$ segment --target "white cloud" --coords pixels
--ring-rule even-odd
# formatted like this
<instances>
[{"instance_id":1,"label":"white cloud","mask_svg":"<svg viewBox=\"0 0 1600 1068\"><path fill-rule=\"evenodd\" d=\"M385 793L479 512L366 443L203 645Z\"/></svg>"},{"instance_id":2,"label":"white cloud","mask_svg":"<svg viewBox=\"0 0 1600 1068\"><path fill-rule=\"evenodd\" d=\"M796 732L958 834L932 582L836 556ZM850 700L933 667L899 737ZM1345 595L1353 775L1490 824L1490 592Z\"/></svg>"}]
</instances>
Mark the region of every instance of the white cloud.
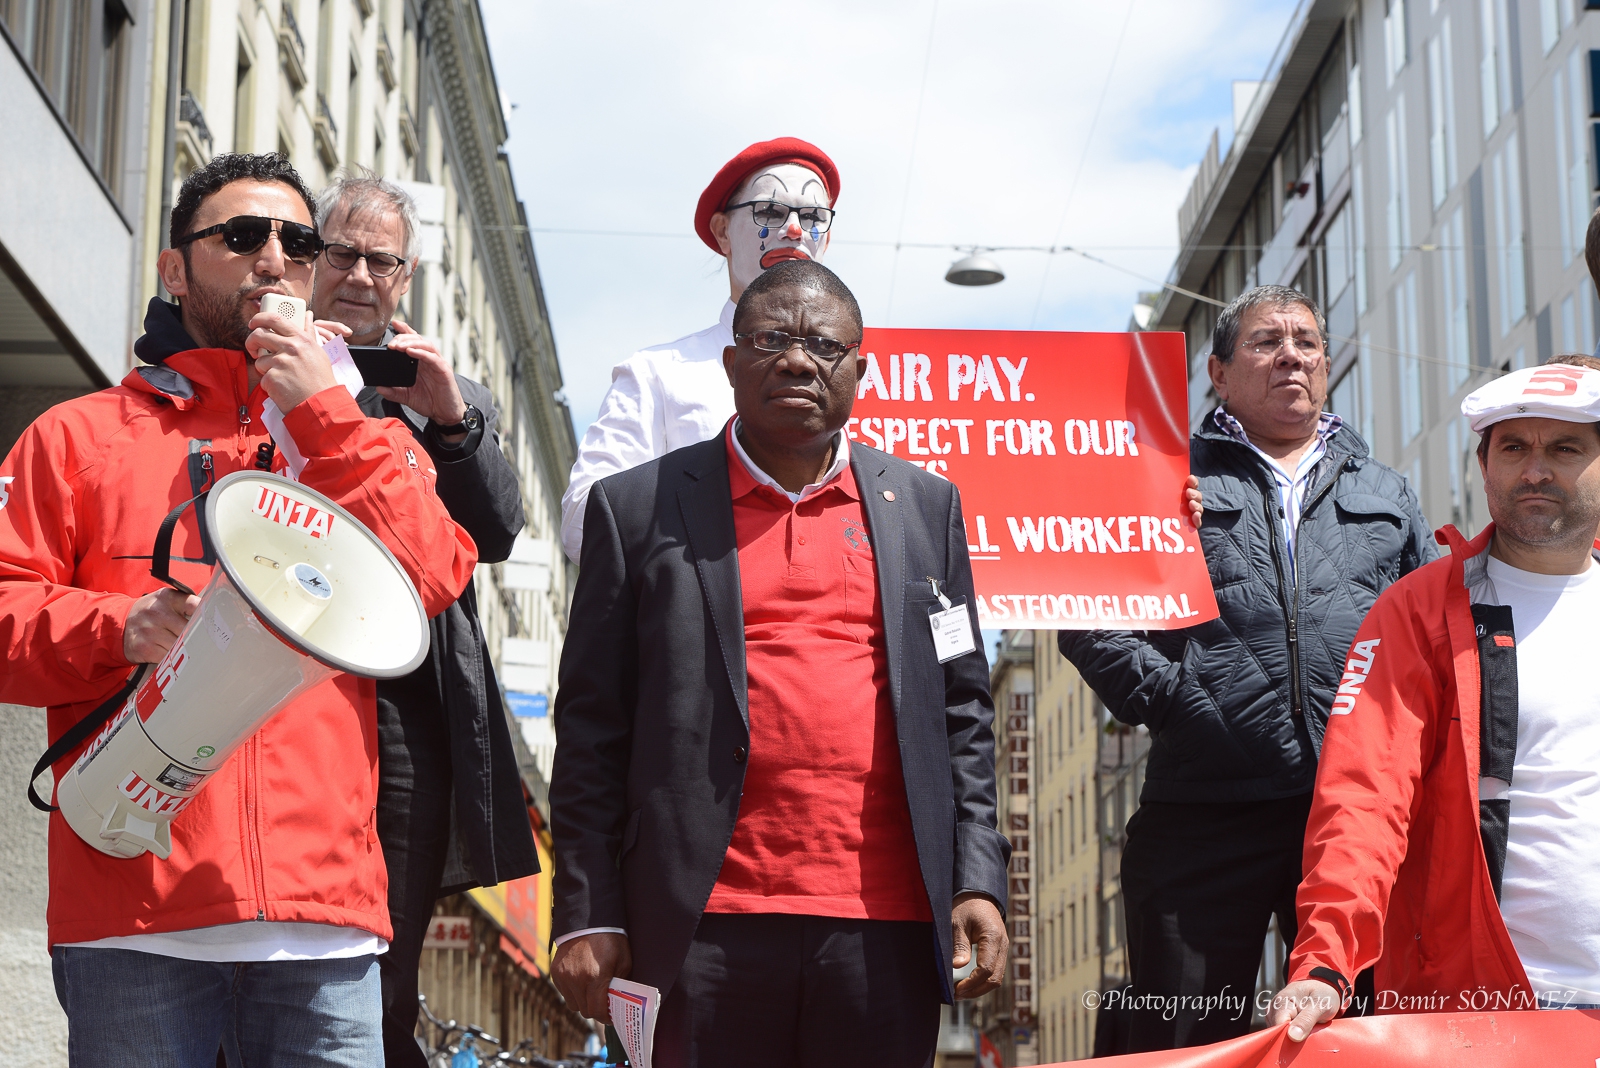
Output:
<instances>
[{"instance_id":1,"label":"white cloud","mask_svg":"<svg viewBox=\"0 0 1600 1068\"><path fill-rule=\"evenodd\" d=\"M835 241L827 261L856 292L871 325L1121 330L1143 281L1072 256L996 252L1009 277L1001 285L969 290L943 282L953 249L893 249L864 242L895 242L905 204L904 242L1047 246L1054 239L1128 8L1124 3L940 0L931 53L927 43L932 0L814 1L766 9L723 0L661 2L482 0L499 82L516 108L508 149L532 227L677 233L684 237L610 237L535 233L535 246L578 432L593 418L614 364L639 347L667 341L712 323L727 293L723 262L692 236L692 215L700 190L725 160L752 141L788 134L816 142L836 160L843 178ZM1231 80L1258 78L1295 5L1288 0L1137 0L1060 238L1153 278L1165 277L1175 244L1175 215L1213 126L1231 127ZM914 164L910 159L925 53L929 70Z\"/></svg>"}]
</instances>

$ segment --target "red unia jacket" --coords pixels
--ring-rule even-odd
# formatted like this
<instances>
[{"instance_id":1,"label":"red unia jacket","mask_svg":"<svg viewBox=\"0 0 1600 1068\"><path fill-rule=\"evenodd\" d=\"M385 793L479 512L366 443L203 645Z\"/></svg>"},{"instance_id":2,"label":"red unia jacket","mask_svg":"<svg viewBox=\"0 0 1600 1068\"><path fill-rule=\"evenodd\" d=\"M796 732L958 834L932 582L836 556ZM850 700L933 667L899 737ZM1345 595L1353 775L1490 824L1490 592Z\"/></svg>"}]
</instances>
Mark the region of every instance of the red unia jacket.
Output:
<instances>
[{"instance_id":1,"label":"red unia jacket","mask_svg":"<svg viewBox=\"0 0 1600 1068\"><path fill-rule=\"evenodd\" d=\"M7 662L0 676L0 701L48 707L48 733L52 741L119 688L131 672L123 653L124 621L133 600L161 586L149 573L152 547L161 519L204 484L255 465L258 446L269 440L260 418L265 392L247 389L247 355L233 350L191 349L130 373L121 385L56 406L29 427L0 468L0 646ZM112 858L87 846L56 813L49 820L49 944L252 920L313 922L356 927L389 939L387 876L374 822L378 775L374 683L342 674L300 697L239 750L173 824L171 857ZM381 537L413 581L430 616L444 610L466 588L477 549L436 497L426 455L398 421L366 419L343 386L320 392L285 414L285 425L308 462L299 481L333 499ZM173 544L172 574L198 590L209 578L192 512L181 523ZM79 754L72 753L55 766L58 778Z\"/></svg>"},{"instance_id":2,"label":"red unia jacket","mask_svg":"<svg viewBox=\"0 0 1600 1068\"><path fill-rule=\"evenodd\" d=\"M1479 656L1465 567L1488 549L1493 526L1469 542L1448 525L1436 537L1451 553L1400 579L1378 598L1353 642L1324 740L1306 837L1297 911L1300 926L1290 963L1290 980L1306 979L1313 968L1326 967L1349 980L1375 961L1376 1008L1382 1013L1535 1008L1531 988L1501 916L1486 864L1478 812L1480 688Z\"/></svg>"}]
</instances>

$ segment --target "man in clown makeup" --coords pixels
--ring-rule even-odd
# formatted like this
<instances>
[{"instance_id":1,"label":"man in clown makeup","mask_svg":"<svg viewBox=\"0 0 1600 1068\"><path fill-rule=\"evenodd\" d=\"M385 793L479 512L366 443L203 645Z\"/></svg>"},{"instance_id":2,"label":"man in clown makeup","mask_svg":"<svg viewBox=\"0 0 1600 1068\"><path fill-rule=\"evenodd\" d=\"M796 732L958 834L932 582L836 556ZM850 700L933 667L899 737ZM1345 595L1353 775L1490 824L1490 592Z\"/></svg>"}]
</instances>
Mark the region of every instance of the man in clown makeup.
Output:
<instances>
[{"instance_id":1,"label":"man in clown makeup","mask_svg":"<svg viewBox=\"0 0 1600 1068\"><path fill-rule=\"evenodd\" d=\"M722 363L724 350L734 345L732 322L735 305L747 285L773 265L793 259L823 260L841 182L833 161L815 145L787 136L750 145L723 166L700 196L695 215L695 231L705 244L728 260L729 296L716 323L687 337L639 351L612 369L612 383L595 422L587 429L562 502L562 543L571 560L578 562L589 489L596 480L634 467L680 447L717 437L734 412L734 398Z\"/></svg>"}]
</instances>

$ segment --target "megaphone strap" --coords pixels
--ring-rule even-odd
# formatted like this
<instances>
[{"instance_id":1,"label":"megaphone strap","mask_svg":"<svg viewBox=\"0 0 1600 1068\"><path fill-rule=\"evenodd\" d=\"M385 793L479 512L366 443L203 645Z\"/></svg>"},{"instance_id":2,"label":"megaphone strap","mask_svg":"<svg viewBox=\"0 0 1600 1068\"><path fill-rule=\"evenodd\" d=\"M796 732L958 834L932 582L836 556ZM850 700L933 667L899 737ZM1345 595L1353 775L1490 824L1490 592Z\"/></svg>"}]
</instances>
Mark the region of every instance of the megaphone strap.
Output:
<instances>
[{"instance_id":1,"label":"megaphone strap","mask_svg":"<svg viewBox=\"0 0 1600 1068\"><path fill-rule=\"evenodd\" d=\"M150 575L186 595L193 595L194 591L184 583L170 575L171 546L176 526L184 511L194 504L199 520L198 524L203 560L214 561L214 553L203 516L204 501L211 490L209 488L174 508L162 521L152 552L152 563Z\"/></svg>"},{"instance_id":2,"label":"megaphone strap","mask_svg":"<svg viewBox=\"0 0 1600 1068\"><path fill-rule=\"evenodd\" d=\"M27 792L28 799L35 808L45 812L59 811L57 807L46 802L36 792L35 781L45 770L75 748L108 721L137 688L152 665L141 663L122 688L66 731L37 761L29 778Z\"/></svg>"}]
</instances>

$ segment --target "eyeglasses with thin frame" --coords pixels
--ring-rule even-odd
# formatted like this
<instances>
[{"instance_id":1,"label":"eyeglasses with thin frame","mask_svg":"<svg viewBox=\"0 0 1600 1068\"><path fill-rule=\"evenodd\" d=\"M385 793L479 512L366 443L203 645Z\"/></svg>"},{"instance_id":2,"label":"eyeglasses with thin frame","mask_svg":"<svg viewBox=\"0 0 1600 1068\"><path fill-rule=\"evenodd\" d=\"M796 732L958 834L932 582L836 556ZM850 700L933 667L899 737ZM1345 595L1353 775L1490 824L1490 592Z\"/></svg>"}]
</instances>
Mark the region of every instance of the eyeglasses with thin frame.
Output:
<instances>
[{"instance_id":1,"label":"eyeglasses with thin frame","mask_svg":"<svg viewBox=\"0 0 1600 1068\"><path fill-rule=\"evenodd\" d=\"M735 341L749 341L756 350L771 354L784 353L798 344L809 355L833 367L852 350L858 347L860 342L846 343L822 336L815 335L802 337L775 330L759 330L735 335Z\"/></svg>"},{"instance_id":2,"label":"eyeglasses with thin frame","mask_svg":"<svg viewBox=\"0 0 1600 1068\"><path fill-rule=\"evenodd\" d=\"M765 229L777 229L786 225L791 214L798 214L801 226L815 241L828 230L836 213L832 208L817 206L794 206L771 200L755 200L728 206L728 211L749 206L756 225Z\"/></svg>"},{"instance_id":3,"label":"eyeglasses with thin frame","mask_svg":"<svg viewBox=\"0 0 1600 1068\"><path fill-rule=\"evenodd\" d=\"M385 278L391 276L404 265L405 260L390 253L379 252L363 253L350 246L340 243L329 243L324 246L323 257L330 266L342 271L352 270L360 259L366 259L369 274L376 278Z\"/></svg>"},{"instance_id":4,"label":"eyeglasses with thin frame","mask_svg":"<svg viewBox=\"0 0 1600 1068\"><path fill-rule=\"evenodd\" d=\"M177 248L214 235L221 235L227 248L236 255L251 255L260 250L276 231L284 256L297 264L309 264L323 251L324 243L315 228L296 222L268 217L241 215L184 236L174 243ZM275 231L273 223L279 224Z\"/></svg>"},{"instance_id":5,"label":"eyeglasses with thin frame","mask_svg":"<svg viewBox=\"0 0 1600 1068\"><path fill-rule=\"evenodd\" d=\"M1324 354L1324 347L1320 339L1284 335L1242 345L1244 349L1260 357L1274 357L1286 342L1290 343L1300 357L1308 362L1313 362Z\"/></svg>"}]
</instances>

